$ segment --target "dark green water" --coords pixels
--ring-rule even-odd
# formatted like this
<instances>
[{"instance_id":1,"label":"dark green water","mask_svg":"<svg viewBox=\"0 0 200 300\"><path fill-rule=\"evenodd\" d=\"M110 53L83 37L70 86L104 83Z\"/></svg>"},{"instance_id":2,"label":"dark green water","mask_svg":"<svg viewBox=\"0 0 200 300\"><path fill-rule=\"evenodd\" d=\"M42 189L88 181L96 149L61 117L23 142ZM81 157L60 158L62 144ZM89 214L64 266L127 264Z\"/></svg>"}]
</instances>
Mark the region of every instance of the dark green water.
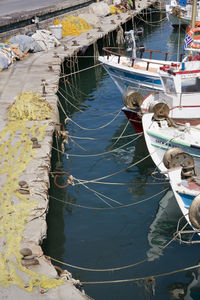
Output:
<instances>
[{"instance_id":1,"label":"dark green water","mask_svg":"<svg viewBox=\"0 0 200 300\"><path fill-rule=\"evenodd\" d=\"M70 120L65 127L72 137L65 151L68 156L61 157L62 167L76 178L90 181L122 170L122 172L101 181L114 184L104 184L86 183L84 187L75 180L75 186L70 186L66 189L58 189L51 181L50 198L50 210L48 216L48 238L43 245L46 254L64 262L74 265L92 269L106 269L129 265L145 260L136 266L117 271L101 272L92 272L66 267L72 273L74 278L84 282L124 280L156 275L190 266L197 264L200 258L199 245L192 245L180 244L176 241L170 244L166 249L158 253L159 249L172 239L181 214L170 191L169 185L153 178L152 173L156 168L149 157L136 166L129 168L134 163L143 158L148 154L143 136L135 140L136 136L121 139L115 144L115 137L119 137L127 124L127 120L122 111L117 118L106 127L96 130L90 130L82 129ZM73 103L78 109L66 104L64 98L60 97L67 114L71 119L82 127L93 129L98 128L110 122L122 108L122 99L120 94L112 81L100 66L96 71L93 69L80 73L80 78L74 78L70 83L73 87L67 93L73 93L74 97ZM129 300L154 299L158 300L175 299L200 299L200 291L198 287L197 271L195 270L157 278L155 284L155 296L152 292L151 283L143 281L120 283L84 285L84 289L89 296L99 300ZM174 31L166 20L153 26L143 23L145 30L143 41L147 48L160 50L177 51L178 47L178 31ZM85 68L92 64L92 59L85 57L79 60L79 68ZM52 158L53 170L58 164L58 157L55 151ZM130 124L122 135L130 135L135 133ZM122 208L115 208L126 204L132 205ZM159 18L153 16L152 21L156 22ZM183 33L180 40L182 51ZM92 139L78 139L73 136L79 137ZM66 205L58 200L67 201ZM103 151L111 153L102 155ZM63 83L60 91L63 93ZM61 179L60 184L65 184ZM104 198L102 194L110 198ZM79 205L84 207L75 207Z\"/></svg>"}]
</instances>

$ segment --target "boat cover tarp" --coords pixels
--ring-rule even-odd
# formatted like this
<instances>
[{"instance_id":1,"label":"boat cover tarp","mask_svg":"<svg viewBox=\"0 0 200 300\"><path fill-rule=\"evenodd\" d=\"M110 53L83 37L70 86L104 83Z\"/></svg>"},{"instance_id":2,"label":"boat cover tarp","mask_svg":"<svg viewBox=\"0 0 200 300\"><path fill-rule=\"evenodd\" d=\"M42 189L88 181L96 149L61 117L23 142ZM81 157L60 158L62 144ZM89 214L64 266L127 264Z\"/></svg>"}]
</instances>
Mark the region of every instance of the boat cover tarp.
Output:
<instances>
[{"instance_id":1,"label":"boat cover tarp","mask_svg":"<svg viewBox=\"0 0 200 300\"><path fill-rule=\"evenodd\" d=\"M34 38L26 35L18 35L16 36L12 36L14 37L10 38L8 42L14 44L18 44L21 51L24 52L38 52L43 50L41 46L37 43Z\"/></svg>"}]
</instances>

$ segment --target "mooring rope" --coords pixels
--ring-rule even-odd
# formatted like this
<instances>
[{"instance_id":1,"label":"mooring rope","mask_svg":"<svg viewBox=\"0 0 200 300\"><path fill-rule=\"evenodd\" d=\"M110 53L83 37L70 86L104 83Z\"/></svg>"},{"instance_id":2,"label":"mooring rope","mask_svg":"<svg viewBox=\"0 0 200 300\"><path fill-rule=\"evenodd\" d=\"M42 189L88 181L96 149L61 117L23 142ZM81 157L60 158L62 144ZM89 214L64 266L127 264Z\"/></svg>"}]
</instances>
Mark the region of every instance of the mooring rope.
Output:
<instances>
[{"instance_id":1,"label":"mooring rope","mask_svg":"<svg viewBox=\"0 0 200 300\"><path fill-rule=\"evenodd\" d=\"M113 176L121 173L139 164L151 156L151 154L149 154L147 155L136 162L125 168L120 170L104 176L91 180L83 180L79 179L80 182L82 182L87 183L100 181ZM77 180L76 177L75 179ZM79 183L81 184L83 183L81 183Z\"/></svg>"},{"instance_id":2,"label":"mooring rope","mask_svg":"<svg viewBox=\"0 0 200 300\"><path fill-rule=\"evenodd\" d=\"M111 148L116 144L117 144L119 140L120 140L127 128L130 124L129 120L128 120L125 126L120 135L118 139L116 139L116 141L109 147Z\"/></svg>"},{"instance_id":3,"label":"mooring rope","mask_svg":"<svg viewBox=\"0 0 200 300\"><path fill-rule=\"evenodd\" d=\"M81 70L76 71L71 73L59 76L59 79L65 78L75 74L78 74L82 72L86 71L90 69L95 68L103 64L104 63L101 63L94 65ZM54 81L46 79L45 81L49 84L54 84L58 82L54 80Z\"/></svg>"},{"instance_id":4,"label":"mooring rope","mask_svg":"<svg viewBox=\"0 0 200 300\"><path fill-rule=\"evenodd\" d=\"M123 205L123 204L105 195L99 192L95 191L95 190L88 187L87 185L83 184L84 187L95 194L95 195L100 197L101 200L103 200L101 197L107 198L106 199L118 204L121 206ZM112 206L106 202L106 204L110 206L111 208Z\"/></svg>"},{"instance_id":5,"label":"mooring rope","mask_svg":"<svg viewBox=\"0 0 200 300\"><path fill-rule=\"evenodd\" d=\"M86 152L88 152L88 150L83 147L76 142L72 137L68 136L72 143L74 143L77 147Z\"/></svg>"},{"instance_id":6,"label":"mooring rope","mask_svg":"<svg viewBox=\"0 0 200 300\"><path fill-rule=\"evenodd\" d=\"M116 118L120 115L121 111L121 108L120 110L117 114L112 120L105 124L96 128L86 128L80 125L72 119L70 118L66 115L67 116L66 120L67 121L65 122L70 121L81 129L84 130L93 131L103 129L108 126L113 122L114 122Z\"/></svg>"},{"instance_id":7,"label":"mooring rope","mask_svg":"<svg viewBox=\"0 0 200 300\"><path fill-rule=\"evenodd\" d=\"M120 283L132 282L141 281L145 281L151 279L151 280L154 279L171 275L178 273L187 271L198 268L200 267L200 264L199 264L192 266L183 268L181 269L174 270L172 271L159 274L152 275L144 277L133 278L127 279L116 280L102 281L86 282L82 282L80 283L84 285L101 284L110 284L115 283L113 284Z\"/></svg>"},{"instance_id":8,"label":"mooring rope","mask_svg":"<svg viewBox=\"0 0 200 300\"><path fill-rule=\"evenodd\" d=\"M60 79L63 78L76 74L82 72L86 71L90 69L95 68L103 64L101 63L97 64L96 64L92 66L86 68L75 72L69 73L71 74L66 74L59 77Z\"/></svg>"},{"instance_id":9,"label":"mooring rope","mask_svg":"<svg viewBox=\"0 0 200 300\"><path fill-rule=\"evenodd\" d=\"M87 183L97 183L97 182L113 176L121 173L139 164L145 160L150 157L160 149L157 149L150 153L136 162L135 162L129 166L120 170L104 176L94 179L90 180L86 180L78 179L74 177L73 178L81 183L78 184ZM66 156L67 160L69 158L69 154L67 154L64 152L52 146L53 149L61 153ZM168 140L162 145L166 145L167 143L172 141L175 137ZM86 157L88 156L86 155L85 155ZM138 136L139 137L142 135ZM142 132L141 134L143 134ZM111 151L113 151L112 149ZM82 157L84 157L83 155Z\"/></svg>"},{"instance_id":10,"label":"mooring rope","mask_svg":"<svg viewBox=\"0 0 200 300\"><path fill-rule=\"evenodd\" d=\"M169 179L165 178L165 180L157 178L154 179L164 180L161 182L150 182L142 183L144 182L135 181L131 183L130 182L128 183L112 182L104 182L106 181L102 182L100 181L92 182L88 182L91 183L97 184L112 185L123 185L121 186L126 185L138 184L143 185L156 185L165 184L169 184L169 182L167 180ZM83 183L80 180L81 184ZM76 185L75 183L74 185Z\"/></svg>"},{"instance_id":11,"label":"mooring rope","mask_svg":"<svg viewBox=\"0 0 200 300\"><path fill-rule=\"evenodd\" d=\"M80 112L85 112L79 108L70 101L61 93L60 89L59 88L57 92L64 98L64 99L68 104L69 102L69 104ZM71 98L75 99L77 98L75 98L70 95ZM65 116L67 116L66 112L65 111ZM67 94L66 90L65 93Z\"/></svg>"},{"instance_id":12,"label":"mooring rope","mask_svg":"<svg viewBox=\"0 0 200 300\"><path fill-rule=\"evenodd\" d=\"M68 103L82 113L85 113L85 109L84 111L80 109L80 108L76 106L60 92L61 95L67 103ZM65 91L67 95L73 99L76 100L77 103L82 105L82 103L80 103L74 95L70 95L72 94L66 92L66 90L65 90L61 87L59 87L59 90L63 91L65 94ZM111 113L103 114L101 114L101 117L113 115L120 110L116 110ZM94 116L99 116L99 115L91 113L87 113L87 115ZM86 107L88 109L91 107L89 106L84 104L84 108ZM73 87L77 91L81 92L81 91L77 89L73 86L72 85L69 87ZM96 95L99 96L102 94L100 92L100 95ZM85 93L84 95L86 95ZM104 91L105 93L105 90Z\"/></svg>"},{"instance_id":13,"label":"mooring rope","mask_svg":"<svg viewBox=\"0 0 200 300\"><path fill-rule=\"evenodd\" d=\"M65 122L71 121L73 123L81 129L83 130L92 131L99 130L104 128L108 126L113 122L114 122L116 118L120 115L121 111L121 108L120 111L118 111L117 115L110 121L107 123L97 128L85 128L80 125L72 119L69 117L67 115L59 99L58 98L58 102L63 112L66 117Z\"/></svg>"},{"instance_id":14,"label":"mooring rope","mask_svg":"<svg viewBox=\"0 0 200 300\"><path fill-rule=\"evenodd\" d=\"M126 138L130 138L131 137L140 135L140 133L136 133L132 134L124 136L125 135L116 137L108 138L102 138L86 137L81 137L77 136L69 135L68 136L75 139L86 140L98 141L101 140L105 141L106 140L117 140Z\"/></svg>"},{"instance_id":15,"label":"mooring rope","mask_svg":"<svg viewBox=\"0 0 200 300\"><path fill-rule=\"evenodd\" d=\"M164 250L171 244L175 241L175 235L172 239L163 246L155 253L151 255L151 256L132 264L126 265L120 267L116 267L103 269L95 269L78 266L67 263L48 256L47 257L63 265L67 265L66 266L85 271L94 272L109 272L120 271L125 269L132 268L141 264L148 261L154 257L158 255ZM113 281L98 281L97 283L102 283L120 282L118 280L116 280ZM182 229L183 231L186 226L185 224ZM155 277L160 275L158 274L159 275L151 276L150 277ZM167 272L169 273L164 273L162 274L166 274L170 273L171 275L171 272ZM122 280L121 282L127 282L123 280ZM92 283L97 284L95 283L97 282L91 282L92 285ZM149 278L149 275L148 277L142 277L145 278ZM132 279L127 279L130 280L134 280ZM83 284L86 282L82 282ZM174 272L176 271L171 271Z\"/></svg>"},{"instance_id":16,"label":"mooring rope","mask_svg":"<svg viewBox=\"0 0 200 300\"><path fill-rule=\"evenodd\" d=\"M167 188L153 195L146 198L133 203L126 204L118 206L112 207L103 207L105 208L99 207L93 207L81 205L59 199L50 195L49 197L59 202L70 205L74 206L78 208L80 208L92 210L114 210L119 209L126 208L137 205L141 203L143 203L154 198L163 193L167 191L170 188Z\"/></svg>"},{"instance_id":17,"label":"mooring rope","mask_svg":"<svg viewBox=\"0 0 200 300\"><path fill-rule=\"evenodd\" d=\"M142 136L141 134L134 139L121 146L120 146L117 148L107 151L99 153L91 154L67 154L68 157L96 157L109 154L115 152L120 149L129 145L136 141L136 140ZM59 150L52 146L53 149L65 155L66 155L64 151Z\"/></svg>"},{"instance_id":18,"label":"mooring rope","mask_svg":"<svg viewBox=\"0 0 200 300\"><path fill-rule=\"evenodd\" d=\"M137 15L137 18L147 24L153 26L160 26L160 24L158 23L164 22L162 21L167 20L167 17L163 17L165 18L158 20L160 21L154 21L150 22L142 18L141 16Z\"/></svg>"}]
</instances>

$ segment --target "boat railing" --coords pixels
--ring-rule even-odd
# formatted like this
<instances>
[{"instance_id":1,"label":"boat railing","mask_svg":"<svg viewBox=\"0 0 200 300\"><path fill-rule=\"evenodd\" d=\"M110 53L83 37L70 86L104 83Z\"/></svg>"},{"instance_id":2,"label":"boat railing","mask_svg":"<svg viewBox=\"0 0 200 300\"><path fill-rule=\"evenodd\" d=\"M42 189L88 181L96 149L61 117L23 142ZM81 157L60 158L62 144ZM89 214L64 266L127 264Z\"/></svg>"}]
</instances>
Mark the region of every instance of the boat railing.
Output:
<instances>
[{"instance_id":1,"label":"boat railing","mask_svg":"<svg viewBox=\"0 0 200 300\"><path fill-rule=\"evenodd\" d=\"M132 68L134 65L135 61L139 61L146 62L147 66L146 65L146 70L149 70L149 65L152 63L152 64L156 64L164 66L170 63L167 63L168 54L169 55L177 55L177 53L163 51L147 49L140 51L140 55L139 58L132 58L126 55L125 54L125 48L117 47L104 47L103 50L106 56L107 54L107 60L112 55L118 56L118 63L120 63L121 57L125 57L131 60L132 60ZM153 61L154 62L149 61L149 59L152 59L153 53L159 53L164 55L164 61L166 61L166 64L164 63L160 63ZM150 53L149 54L149 58L143 58L143 54L146 52ZM179 61L181 62L183 58L184 54L180 52L179 57ZM120 51L120 53L116 52L119 51Z\"/></svg>"}]
</instances>

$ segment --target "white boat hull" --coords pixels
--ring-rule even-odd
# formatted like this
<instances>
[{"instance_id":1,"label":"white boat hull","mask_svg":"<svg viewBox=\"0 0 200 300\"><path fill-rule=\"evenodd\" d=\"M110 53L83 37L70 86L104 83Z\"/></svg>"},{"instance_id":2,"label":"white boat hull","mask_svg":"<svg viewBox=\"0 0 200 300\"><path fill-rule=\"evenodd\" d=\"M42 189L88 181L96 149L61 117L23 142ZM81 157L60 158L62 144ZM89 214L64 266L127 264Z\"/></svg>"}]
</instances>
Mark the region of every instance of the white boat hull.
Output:
<instances>
[{"instance_id":1,"label":"white boat hull","mask_svg":"<svg viewBox=\"0 0 200 300\"><path fill-rule=\"evenodd\" d=\"M188 138L191 133L185 133L181 131L179 132L174 128L164 128L164 131L160 128L156 129L153 128L152 121L153 114L145 114L142 118L142 122L144 133L146 144L149 152L153 161L160 171L164 173L168 176L167 170L163 163L163 157L166 151L171 148L181 148L185 152L191 155L194 159L197 166L200 166L200 136L197 128L191 136L189 141Z\"/></svg>"},{"instance_id":2,"label":"white boat hull","mask_svg":"<svg viewBox=\"0 0 200 300\"><path fill-rule=\"evenodd\" d=\"M188 93L177 95L179 94L158 94L152 93L147 96L144 100L141 106L141 110L142 114L149 112L151 112L154 105L158 103L166 103L168 106L170 111L169 112L169 117L173 119L174 121L184 123L189 123L193 125L197 125L200 124L200 93Z\"/></svg>"},{"instance_id":3,"label":"white boat hull","mask_svg":"<svg viewBox=\"0 0 200 300\"><path fill-rule=\"evenodd\" d=\"M200 191L200 186L194 182L192 183L191 181L183 180L181 178L181 167L178 168L169 170L169 176L171 187L173 191L174 195L182 213L188 223L192 228L195 231L200 235L200 234L199 230L192 225L190 221L189 214L189 210L192 203L195 197L199 195Z\"/></svg>"},{"instance_id":4,"label":"white boat hull","mask_svg":"<svg viewBox=\"0 0 200 300\"><path fill-rule=\"evenodd\" d=\"M98 59L112 79L120 91L122 96L126 90L130 87L134 89L140 86L150 89L158 90L162 91L163 90L160 78L158 72L159 67L165 64L177 63L172 61L165 61L149 59L145 59L144 62L136 59L133 67L131 64L130 58L125 57L121 57L118 63L118 56L113 55L109 57L105 56L100 56ZM149 66L147 71L147 62L149 62Z\"/></svg>"}]
</instances>

